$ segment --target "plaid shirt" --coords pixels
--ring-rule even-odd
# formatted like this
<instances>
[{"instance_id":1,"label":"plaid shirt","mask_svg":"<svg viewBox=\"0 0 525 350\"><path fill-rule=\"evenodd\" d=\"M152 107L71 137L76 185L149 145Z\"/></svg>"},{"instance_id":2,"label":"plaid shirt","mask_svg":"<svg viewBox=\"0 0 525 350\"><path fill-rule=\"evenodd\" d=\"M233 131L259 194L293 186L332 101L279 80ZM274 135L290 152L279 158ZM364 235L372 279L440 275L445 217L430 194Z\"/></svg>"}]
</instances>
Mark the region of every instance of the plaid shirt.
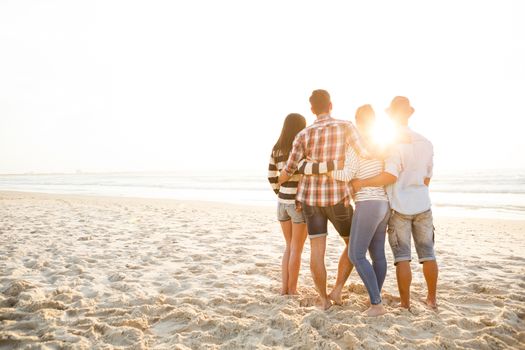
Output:
<instances>
[{"instance_id":1,"label":"plaid shirt","mask_svg":"<svg viewBox=\"0 0 525 350\"><path fill-rule=\"evenodd\" d=\"M301 131L295 138L292 151L284 170L288 175L292 175L296 170L300 161L304 158L311 162L318 163L332 161L344 161L347 147L353 147L358 154L364 157L371 156L363 145L357 130L351 122L334 119L329 115L319 115L314 124ZM325 175L317 176L303 176L298 185L297 200L311 206L325 207L334 205L348 198L350 194L349 185Z\"/></svg>"},{"instance_id":2,"label":"plaid shirt","mask_svg":"<svg viewBox=\"0 0 525 350\"><path fill-rule=\"evenodd\" d=\"M298 163L298 167L293 176L280 186L278 180L280 171L285 167L288 159L288 155L284 155L280 152L272 151L270 158L268 169L268 179L274 191L278 196L278 201L285 204L295 204L298 184L303 174L325 174L334 170L338 170L338 166L337 162L326 162L319 164L307 163L305 159L303 159Z\"/></svg>"}]
</instances>

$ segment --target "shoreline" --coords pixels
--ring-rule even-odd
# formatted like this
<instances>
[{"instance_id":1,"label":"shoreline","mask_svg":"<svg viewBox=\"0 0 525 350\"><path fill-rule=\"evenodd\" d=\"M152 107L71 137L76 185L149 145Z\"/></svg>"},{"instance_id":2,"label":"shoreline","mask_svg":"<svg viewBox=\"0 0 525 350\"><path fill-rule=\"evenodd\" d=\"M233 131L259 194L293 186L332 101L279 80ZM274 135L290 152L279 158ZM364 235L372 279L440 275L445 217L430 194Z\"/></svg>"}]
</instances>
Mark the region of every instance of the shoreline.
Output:
<instances>
[{"instance_id":1,"label":"shoreline","mask_svg":"<svg viewBox=\"0 0 525 350\"><path fill-rule=\"evenodd\" d=\"M0 246L0 348L49 347L99 348L173 349L299 348L363 349L450 348L525 348L525 276L525 243L523 239L525 221L436 217L436 252L440 269L437 312L428 309L418 300L425 296L425 284L419 264L413 259L412 310L396 308L398 294L390 247L386 244L388 271L382 295L388 314L374 319L362 316L367 307L368 295L356 271L352 272L343 292L343 306L332 306L326 313L315 308L316 294L309 270L309 241L305 243L298 286L299 297L280 297L280 264L284 243L273 208L178 200L50 194L0 191L0 232L5 243ZM326 259L329 289L334 285L342 241L330 226L327 244Z\"/></svg>"},{"instance_id":2,"label":"shoreline","mask_svg":"<svg viewBox=\"0 0 525 350\"><path fill-rule=\"evenodd\" d=\"M74 199L97 200L127 201L136 202L147 201L153 203L171 205L199 205L218 208L229 207L233 209L248 210L257 210L268 211L274 214L277 201L271 205L266 205L248 204L218 201L190 200L171 198L144 197L134 196L115 196L109 195L87 194L58 193L46 192L18 191L4 190L0 190L0 199L5 196L17 195L23 197L29 197L45 199L55 198ZM440 215L439 211L443 209L437 209L438 213L434 213L434 219L459 220L493 221L498 220L520 222L524 224L525 231L525 218L521 218L510 216L502 215L502 217L485 217L473 215Z\"/></svg>"},{"instance_id":3,"label":"shoreline","mask_svg":"<svg viewBox=\"0 0 525 350\"><path fill-rule=\"evenodd\" d=\"M141 204L141 202L147 202L151 204L174 206L186 205L193 206L203 206L211 208L218 208L231 207L232 209L247 210L256 210L271 211L273 214L274 208L269 206L245 205L226 202L210 201L188 200L169 198L143 197L123 196L108 196L100 195L60 193L40 192L12 191L0 190L0 201L3 197L18 196L21 198L46 199L68 199L75 200L98 201L102 200L116 202L128 202L137 204Z\"/></svg>"}]
</instances>

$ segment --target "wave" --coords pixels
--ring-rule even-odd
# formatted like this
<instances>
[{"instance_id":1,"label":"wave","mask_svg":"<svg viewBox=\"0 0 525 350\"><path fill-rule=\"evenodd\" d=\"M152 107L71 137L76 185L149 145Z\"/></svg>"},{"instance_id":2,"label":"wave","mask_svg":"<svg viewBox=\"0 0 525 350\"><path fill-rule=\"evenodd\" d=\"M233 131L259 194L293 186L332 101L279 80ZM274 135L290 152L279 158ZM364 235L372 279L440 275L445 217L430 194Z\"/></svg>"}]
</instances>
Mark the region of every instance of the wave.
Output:
<instances>
[{"instance_id":1,"label":"wave","mask_svg":"<svg viewBox=\"0 0 525 350\"><path fill-rule=\"evenodd\" d=\"M505 211L518 212L525 212L525 206L513 205L500 205L496 206L492 205L474 204L469 204L447 203L437 203L433 202L431 206L437 207L458 208L471 209L475 210L480 209L493 209Z\"/></svg>"},{"instance_id":2,"label":"wave","mask_svg":"<svg viewBox=\"0 0 525 350\"><path fill-rule=\"evenodd\" d=\"M244 203L261 203L271 205L276 199L265 176L249 174L242 175L232 174L164 174L132 174L128 173L116 174L90 174L0 175L0 189L6 190L82 194L172 198L188 200L205 200ZM490 210L494 212L504 212L522 213L525 218L525 171L517 176L515 173L505 175L475 176L462 175L437 177L431 184L432 204L438 208L448 208L474 211L483 210Z\"/></svg>"}]
</instances>

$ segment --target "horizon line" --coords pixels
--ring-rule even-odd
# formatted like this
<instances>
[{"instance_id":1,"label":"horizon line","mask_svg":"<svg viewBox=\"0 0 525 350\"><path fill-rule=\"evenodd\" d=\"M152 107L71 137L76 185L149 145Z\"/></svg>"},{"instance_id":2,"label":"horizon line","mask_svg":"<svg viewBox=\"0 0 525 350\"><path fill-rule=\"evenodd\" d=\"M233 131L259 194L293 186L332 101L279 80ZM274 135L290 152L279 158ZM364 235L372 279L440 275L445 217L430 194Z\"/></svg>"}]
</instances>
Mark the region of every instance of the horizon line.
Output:
<instances>
[{"instance_id":1,"label":"horizon line","mask_svg":"<svg viewBox=\"0 0 525 350\"><path fill-rule=\"evenodd\" d=\"M211 172L217 173L226 172L235 172L244 171L249 172L258 171L258 168L251 168L235 169L231 168L231 169L191 169L169 170L130 170L108 171L82 171L82 170L58 172L37 172L33 171L10 173L0 173L0 176L19 176L32 175L36 176L49 175L107 175L130 174L164 174L190 172L198 173ZM463 172L490 171L525 171L525 167L502 167L500 168L462 168L452 169L450 168L442 170L435 169L437 173ZM261 166L262 172L268 171L267 170L266 166Z\"/></svg>"}]
</instances>

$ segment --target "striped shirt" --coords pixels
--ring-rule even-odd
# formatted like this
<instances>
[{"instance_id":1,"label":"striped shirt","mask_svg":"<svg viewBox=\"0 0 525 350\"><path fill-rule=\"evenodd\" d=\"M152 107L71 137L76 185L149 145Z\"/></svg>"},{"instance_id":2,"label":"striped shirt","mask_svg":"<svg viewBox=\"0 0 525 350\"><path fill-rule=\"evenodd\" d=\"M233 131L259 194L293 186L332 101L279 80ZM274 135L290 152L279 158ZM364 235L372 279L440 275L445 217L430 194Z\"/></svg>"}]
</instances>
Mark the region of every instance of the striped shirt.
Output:
<instances>
[{"instance_id":1,"label":"striped shirt","mask_svg":"<svg viewBox=\"0 0 525 350\"><path fill-rule=\"evenodd\" d=\"M336 170L332 172L333 178L340 181L348 182L353 179L367 179L378 175L382 173L384 169L384 163L382 160L366 159L358 156L353 148L350 147L347 151L346 156L344 170ZM388 197L385 190L384 186L378 187L364 187L358 192L354 194L354 201L356 202L370 200L381 200L388 201Z\"/></svg>"},{"instance_id":2,"label":"striped shirt","mask_svg":"<svg viewBox=\"0 0 525 350\"><path fill-rule=\"evenodd\" d=\"M314 163L320 163L330 161L344 161L347 148L351 147L355 149L357 153L363 156L368 156L369 154L363 145L357 130L351 122L334 119L329 115L318 115L317 120L310 126L302 130L296 137L293 144L293 148L287 163L283 170L289 175L293 174L299 166L299 162L305 158ZM297 196L297 200L311 206L324 207L334 205L348 198L350 194L349 185L325 175L318 176L303 176L299 181Z\"/></svg>"},{"instance_id":3,"label":"striped shirt","mask_svg":"<svg viewBox=\"0 0 525 350\"><path fill-rule=\"evenodd\" d=\"M288 155L284 155L280 152L276 152L272 151L269 162L268 171L268 180L273 190L278 196L278 201L285 204L295 204L297 190L298 184L302 176L305 173L325 174L337 168L337 162L326 162L322 164L307 164L304 159L299 162L298 169L289 180L280 186L278 180L280 173L285 166L288 159Z\"/></svg>"}]
</instances>

